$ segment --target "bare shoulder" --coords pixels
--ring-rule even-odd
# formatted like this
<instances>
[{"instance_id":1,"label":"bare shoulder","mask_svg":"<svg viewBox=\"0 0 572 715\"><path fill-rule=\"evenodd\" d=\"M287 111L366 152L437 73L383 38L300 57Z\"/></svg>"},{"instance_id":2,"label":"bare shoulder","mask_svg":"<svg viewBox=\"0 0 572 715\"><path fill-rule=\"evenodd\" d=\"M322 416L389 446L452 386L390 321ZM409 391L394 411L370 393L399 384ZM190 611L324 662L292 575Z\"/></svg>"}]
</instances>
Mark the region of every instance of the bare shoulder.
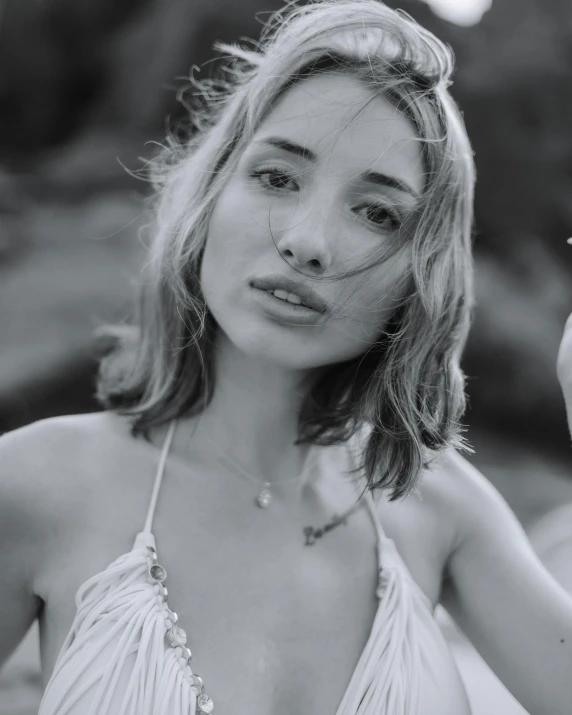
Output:
<instances>
[{"instance_id":1,"label":"bare shoulder","mask_svg":"<svg viewBox=\"0 0 572 715\"><path fill-rule=\"evenodd\" d=\"M104 532L112 541L114 534L106 519L111 511L112 523L122 524L126 509L120 499L122 490L127 491L126 500L138 502L124 486L134 481L137 470L126 468L132 455L131 442L125 439L130 434L127 421L109 413L95 413L43 419L0 436L0 572L4 576L0 581L0 664L10 655L24 636L34 619L47 612L49 622L57 622L65 603L72 613L78 565L85 561L89 564L93 554L92 541ZM114 472L113 466L118 455L120 464Z\"/></svg>"},{"instance_id":2,"label":"bare shoulder","mask_svg":"<svg viewBox=\"0 0 572 715\"><path fill-rule=\"evenodd\" d=\"M55 492L69 474L77 465L76 458L86 458L85 447L91 443L96 450L100 439L105 439L102 427L109 419L106 413L68 415L42 419L20 428L4 434L0 438L0 452L2 468L1 484L18 487L24 492L34 492L49 487Z\"/></svg>"},{"instance_id":3,"label":"bare shoulder","mask_svg":"<svg viewBox=\"0 0 572 715\"><path fill-rule=\"evenodd\" d=\"M104 451L111 438L112 430L126 429L121 421L107 413L94 413L61 416L40 420L2 435L0 441L0 516L12 521L16 514L18 523L25 526L27 531L40 542L56 529L64 526L68 514L73 513L78 517L88 508L89 500L85 498L94 487L90 483L94 472L90 467Z\"/></svg>"},{"instance_id":4,"label":"bare shoulder","mask_svg":"<svg viewBox=\"0 0 572 715\"><path fill-rule=\"evenodd\" d=\"M0 438L0 572L4 576L0 581L0 664L4 661L18 644L40 611L43 598L39 582L46 563L68 531L69 516L75 508L80 519L87 508L81 499L81 479L71 478L74 463L78 474L77 462L86 425L81 416L42 420L4 434Z\"/></svg>"},{"instance_id":5,"label":"bare shoulder","mask_svg":"<svg viewBox=\"0 0 572 715\"><path fill-rule=\"evenodd\" d=\"M435 505L441 504L448 507L458 502L470 505L471 499L488 491L488 479L458 451L450 447L435 455L423 471L419 484L419 488L424 496L434 501Z\"/></svg>"},{"instance_id":6,"label":"bare shoulder","mask_svg":"<svg viewBox=\"0 0 572 715\"><path fill-rule=\"evenodd\" d=\"M415 489L409 496L390 502L388 493L378 501L380 516L385 531L393 540L413 577L434 604L442 598L452 556L466 540L468 524L474 521L471 515L483 509L482 504L487 501L486 494L490 491L486 478L462 456L453 450L436 453L428 466L423 469Z\"/></svg>"},{"instance_id":7,"label":"bare shoulder","mask_svg":"<svg viewBox=\"0 0 572 715\"><path fill-rule=\"evenodd\" d=\"M424 470L419 485L419 493L422 499L431 509L438 520L454 534L452 547L458 546L468 535L490 524L490 519L511 511L501 495L484 474L465 457L456 450L451 448L436 455L428 468Z\"/></svg>"}]
</instances>

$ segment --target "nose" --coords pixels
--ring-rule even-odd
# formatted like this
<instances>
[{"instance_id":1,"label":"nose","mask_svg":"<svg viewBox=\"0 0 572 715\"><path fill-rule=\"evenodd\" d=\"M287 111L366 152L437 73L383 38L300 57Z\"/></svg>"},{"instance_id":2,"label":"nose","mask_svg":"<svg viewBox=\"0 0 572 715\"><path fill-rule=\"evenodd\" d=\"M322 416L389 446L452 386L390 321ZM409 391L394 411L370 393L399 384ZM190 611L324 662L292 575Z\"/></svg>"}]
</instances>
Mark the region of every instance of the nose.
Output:
<instances>
[{"instance_id":1,"label":"nose","mask_svg":"<svg viewBox=\"0 0 572 715\"><path fill-rule=\"evenodd\" d=\"M306 207L294 212L288 224L283 227L276 242L277 247L282 255L294 268L306 270L310 269L314 272L320 274L328 270L332 262L332 235L325 218L324 212L314 207L309 209Z\"/></svg>"}]
</instances>

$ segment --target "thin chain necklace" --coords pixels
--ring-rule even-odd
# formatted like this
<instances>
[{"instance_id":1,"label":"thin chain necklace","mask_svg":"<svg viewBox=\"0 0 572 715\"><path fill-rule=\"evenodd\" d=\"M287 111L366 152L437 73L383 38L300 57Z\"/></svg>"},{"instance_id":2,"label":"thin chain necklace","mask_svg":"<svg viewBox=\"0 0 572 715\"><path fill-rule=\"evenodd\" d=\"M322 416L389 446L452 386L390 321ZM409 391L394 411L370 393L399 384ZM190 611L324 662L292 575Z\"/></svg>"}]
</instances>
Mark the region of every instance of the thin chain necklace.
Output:
<instances>
[{"instance_id":1,"label":"thin chain necklace","mask_svg":"<svg viewBox=\"0 0 572 715\"><path fill-rule=\"evenodd\" d=\"M247 472L238 464L233 461L218 445L214 440L205 434L207 440L217 451L227 466L237 471L246 479L257 486L259 490L254 502L259 508L266 509L271 505L273 498L271 490L272 485L277 484L287 484L295 482L302 482L309 471L310 467L314 465L317 457L317 453L306 458L303 468L301 473L291 478L272 481L266 480L261 485L261 481Z\"/></svg>"},{"instance_id":2,"label":"thin chain necklace","mask_svg":"<svg viewBox=\"0 0 572 715\"><path fill-rule=\"evenodd\" d=\"M347 523L347 518L353 514L363 503L365 492L362 492L354 504L340 515L335 514L328 523L317 529L311 526L304 527L305 545L310 546L315 544L317 540L336 527ZM317 449L311 458L307 456L304 466L300 475L286 480L279 480L275 482L265 481L255 500L255 504L264 510L270 506L272 499L271 487L273 483L289 483L303 479L315 462L318 455ZM229 468L235 469L249 481L260 487L260 480L247 472L239 465L234 462L216 443L213 439L206 435L206 439L217 451ZM203 415L202 414L190 437L194 436L199 425Z\"/></svg>"}]
</instances>

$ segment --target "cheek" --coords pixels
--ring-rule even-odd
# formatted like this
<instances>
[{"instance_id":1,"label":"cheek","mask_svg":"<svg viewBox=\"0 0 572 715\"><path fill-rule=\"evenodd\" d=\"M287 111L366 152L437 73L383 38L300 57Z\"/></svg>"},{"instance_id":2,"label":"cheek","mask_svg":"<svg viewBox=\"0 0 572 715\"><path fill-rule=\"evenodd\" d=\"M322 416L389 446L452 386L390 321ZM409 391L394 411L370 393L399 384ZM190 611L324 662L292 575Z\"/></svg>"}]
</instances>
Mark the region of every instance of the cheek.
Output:
<instances>
[{"instance_id":1,"label":"cheek","mask_svg":"<svg viewBox=\"0 0 572 715\"><path fill-rule=\"evenodd\" d=\"M231 182L227 185L218 198L210 217L200 273L200 280L203 293L211 311L220 318L240 302L246 279L250 274L253 264L260 255L261 245L260 232L243 195Z\"/></svg>"},{"instance_id":2,"label":"cheek","mask_svg":"<svg viewBox=\"0 0 572 715\"><path fill-rule=\"evenodd\" d=\"M351 318L363 324L366 328L373 325L382 325L396 309L406 293L408 269L408 259L406 255L402 254L393 257L386 263L377 267L368 275L366 279L357 277L357 283L347 294L348 305L353 307Z\"/></svg>"},{"instance_id":3,"label":"cheek","mask_svg":"<svg viewBox=\"0 0 572 715\"><path fill-rule=\"evenodd\" d=\"M240 204L226 188L218 199L210 217L203 260L203 271L207 277L212 273L218 273L222 282L223 276L232 270L232 266L240 260L245 247L245 238L248 234L247 227Z\"/></svg>"},{"instance_id":4,"label":"cheek","mask_svg":"<svg viewBox=\"0 0 572 715\"><path fill-rule=\"evenodd\" d=\"M211 311L216 314L219 309L219 304L221 297L229 283L228 277L232 270L232 258L233 252L228 250L229 232L225 212L218 203L210 218L207 233L205 246L201 264L200 277L202 292Z\"/></svg>"},{"instance_id":5,"label":"cheek","mask_svg":"<svg viewBox=\"0 0 572 715\"><path fill-rule=\"evenodd\" d=\"M402 298L403 291L396 291L395 284L389 284L380 280L376 286L368 285L368 288L355 292L353 297L348 302L343 316L332 326L334 334L333 342L338 348L338 360L345 360L357 357L365 353L368 348L378 342L384 333L387 324L394 313Z\"/></svg>"},{"instance_id":6,"label":"cheek","mask_svg":"<svg viewBox=\"0 0 572 715\"><path fill-rule=\"evenodd\" d=\"M215 254L227 264L240 262L248 258L245 254L256 253L263 241L268 240L265 226L268 222L268 216L255 208L249 198L242 189L231 182L225 188L219 197L210 218L207 242L207 251L211 242L210 253Z\"/></svg>"},{"instance_id":7,"label":"cheek","mask_svg":"<svg viewBox=\"0 0 572 715\"><path fill-rule=\"evenodd\" d=\"M227 274L232 270L231 257L233 253L225 249L225 233L224 226L220 226L215 222L211 222L207 235L206 243L201 266L201 281L204 294L208 298L212 294L214 290L219 289L225 285Z\"/></svg>"},{"instance_id":8,"label":"cheek","mask_svg":"<svg viewBox=\"0 0 572 715\"><path fill-rule=\"evenodd\" d=\"M230 230L229 210L226 206L227 202L224 193L219 198L212 212L209 222L207 234L205 253L210 255L217 254L221 255L224 251L225 244L228 244Z\"/></svg>"}]
</instances>

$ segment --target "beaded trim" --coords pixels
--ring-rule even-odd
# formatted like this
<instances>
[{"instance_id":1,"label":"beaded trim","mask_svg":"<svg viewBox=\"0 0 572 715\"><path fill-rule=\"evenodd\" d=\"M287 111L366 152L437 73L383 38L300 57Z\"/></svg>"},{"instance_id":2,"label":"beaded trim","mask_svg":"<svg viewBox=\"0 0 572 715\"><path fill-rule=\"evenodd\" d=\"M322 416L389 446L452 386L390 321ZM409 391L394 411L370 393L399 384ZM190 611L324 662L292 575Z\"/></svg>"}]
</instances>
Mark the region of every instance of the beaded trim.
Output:
<instances>
[{"instance_id":1,"label":"beaded trim","mask_svg":"<svg viewBox=\"0 0 572 715\"><path fill-rule=\"evenodd\" d=\"M388 568L383 567L378 568L378 583L376 589L376 595L378 599L383 598L389 582Z\"/></svg>"},{"instance_id":2,"label":"beaded trim","mask_svg":"<svg viewBox=\"0 0 572 715\"><path fill-rule=\"evenodd\" d=\"M204 692L204 684L202 678L191 670L192 653L190 649L186 647L187 637L185 630L177 624L178 620L178 615L169 608L167 602L168 590L165 584L167 577L166 569L158 563L157 554L154 548L146 546L150 553L148 561L149 565L148 574L149 581L157 586L159 603L166 606L166 616L165 621L166 627L165 640L168 645L172 647L196 697L197 711L198 715L212 715L214 708L213 700Z\"/></svg>"}]
</instances>

